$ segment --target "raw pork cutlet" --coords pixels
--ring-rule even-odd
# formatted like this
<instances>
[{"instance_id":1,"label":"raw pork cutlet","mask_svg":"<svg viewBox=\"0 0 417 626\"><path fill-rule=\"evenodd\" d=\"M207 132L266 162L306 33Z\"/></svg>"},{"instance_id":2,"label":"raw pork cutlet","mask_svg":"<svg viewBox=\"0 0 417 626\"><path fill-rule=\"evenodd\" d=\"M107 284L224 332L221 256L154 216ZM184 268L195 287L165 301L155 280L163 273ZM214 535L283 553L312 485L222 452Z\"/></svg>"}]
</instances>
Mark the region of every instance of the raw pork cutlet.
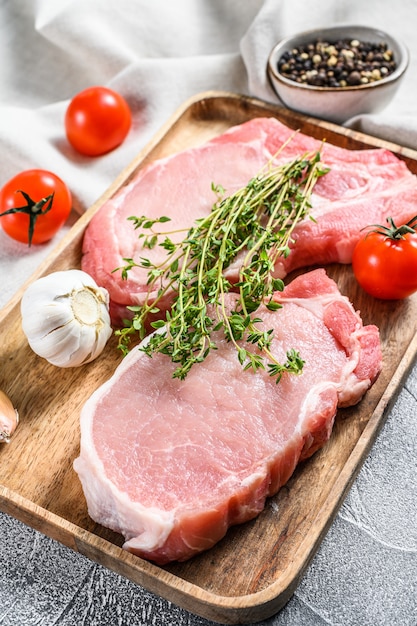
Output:
<instances>
[{"instance_id":1,"label":"raw pork cutlet","mask_svg":"<svg viewBox=\"0 0 417 626\"><path fill-rule=\"evenodd\" d=\"M300 375L284 374L279 384L264 371L244 372L231 345L220 338L217 347L202 363L194 366L184 381L172 378L173 366L169 357L157 354L150 358L138 349L131 351L118 367L113 376L88 399L81 412L81 451L73 465L82 483L90 515L95 521L125 536L125 549L160 564L175 560L185 560L211 547L224 536L229 526L247 521L261 513L267 497L276 493L292 474L298 462L309 457L329 439L338 406L349 406L358 402L379 374L381 367L381 353L378 329L374 326L364 326L358 314L321 268L298 277L282 292L274 294L284 307L273 313L262 307L259 312L266 329L275 329L273 352L283 363L287 349L296 348L306 362Z\"/></svg>"},{"instance_id":2,"label":"raw pork cutlet","mask_svg":"<svg viewBox=\"0 0 417 626\"><path fill-rule=\"evenodd\" d=\"M212 188L212 184L221 184L231 194L244 185L263 167L270 157L269 151L265 150L261 138L257 137L251 142L244 143L231 140L220 144L207 143L197 148L184 151L151 164L140 171L134 179L101 207L86 229L83 242L82 268L96 278L101 286L106 286L110 296L110 312L113 321L118 324L129 315L125 305L142 304L148 291L146 270L134 267L129 273L128 280L122 280L120 272L112 272L116 268L125 265L123 258L132 258L139 262L140 257L147 257L157 264L166 258L166 251L157 246L151 250L144 249L138 237L140 229L135 230L129 217L146 215L155 218L168 215L172 220L163 226L164 230L183 231L170 236L173 242L180 242L196 219L209 214L218 197ZM171 291L165 300L165 307L169 308L172 298ZM164 311L164 301L158 304Z\"/></svg>"},{"instance_id":3,"label":"raw pork cutlet","mask_svg":"<svg viewBox=\"0 0 417 626\"><path fill-rule=\"evenodd\" d=\"M112 271L124 264L123 257L138 260L144 256L156 263L165 257L165 251L159 247L144 250L132 223L127 217L144 215L155 218L167 215L173 220L163 228L173 230L192 227L196 219L209 213L216 199L211 184L222 185L228 196L245 185L285 143L276 161L288 161L309 151L317 151L321 146L321 142L287 127L274 118L258 118L232 128L205 144L157 161L140 170L132 180L100 208L86 229L83 245L82 268L109 291L112 322L119 326L123 317L129 317L126 305L142 304L147 293L147 271L141 267L130 270L128 280L122 280L121 273ZM393 153L382 149L356 151L344 149L325 143L322 150L322 160L332 169L315 185L312 213L317 219L317 224L307 219L295 229L296 242L289 257L277 266L275 275L283 277L290 271L303 266L335 262L350 263L353 249L363 227L373 223L385 223L386 216L392 216L398 224L415 216L417 199L417 179ZM170 306L172 295L171 291L160 305L161 311ZM171 237L177 242L184 237L184 232Z\"/></svg>"}]
</instances>

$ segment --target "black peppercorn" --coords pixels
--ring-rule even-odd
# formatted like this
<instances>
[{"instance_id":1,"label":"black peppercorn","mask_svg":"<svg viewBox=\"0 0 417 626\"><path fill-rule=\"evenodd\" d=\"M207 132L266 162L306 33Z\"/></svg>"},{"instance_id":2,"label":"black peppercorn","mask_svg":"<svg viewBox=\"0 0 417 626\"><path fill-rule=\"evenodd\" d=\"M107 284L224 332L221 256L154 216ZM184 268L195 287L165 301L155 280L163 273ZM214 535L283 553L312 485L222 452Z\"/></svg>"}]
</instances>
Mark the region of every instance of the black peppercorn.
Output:
<instances>
[{"instance_id":1,"label":"black peppercorn","mask_svg":"<svg viewBox=\"0 0 417 626\"><path fill-rule=\"evenodd\" d=\"M361 73L358 71L353 71L347 76L346 81L349 86L359 85L361 84Z\"/></svg>"},{"instance_id":2,"label":"black peppercorn","mask_svg":"<svg viewBox=\"0 0 417 626\"><path fill-rule=\"evenodd\" d=\"M376 43L364 42L354 39L343 39L335 42L330 42L319 40L284 52L277 64L279 73L293 81L321 87L336 87L357 86L380 80L393 72L397 68L393 53L385 42Z\"/></svg>"}]
</instances>

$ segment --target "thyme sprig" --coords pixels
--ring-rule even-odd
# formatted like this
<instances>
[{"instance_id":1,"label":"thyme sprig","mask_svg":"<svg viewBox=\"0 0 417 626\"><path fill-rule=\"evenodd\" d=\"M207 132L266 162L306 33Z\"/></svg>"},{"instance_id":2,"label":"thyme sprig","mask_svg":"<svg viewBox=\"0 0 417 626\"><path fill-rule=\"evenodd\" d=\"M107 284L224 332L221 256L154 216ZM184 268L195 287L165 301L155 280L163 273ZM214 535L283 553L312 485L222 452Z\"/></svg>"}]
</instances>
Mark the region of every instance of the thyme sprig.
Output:
<instances>
[{"instance_id":1,"label":"thyme sprig","mask_svg":"<svg viewBox=\"0 0 417 626\"><path fill-rule=\"evenodd\" d=\"M273 292L283 290L283 281L272 276L277 259L289 255L294 227L309 214L312 190L318 178L328 171L320 162L320 151L298 157L288 163L273 165L272 161L244 187L227 197L221 186L211 186L218 197L209 215L197 220L180 243L175 243L172 238L175 232L158 230L169 218L130 217L135 229L143 229L139 236L145 249L160 246L167 252L163 264L155 265L146 256L139 259L124 258L126 265L120 269L125 280L133 266L148 269L148 293L143 305L127 307L135 314L124 328L117 331L120 349L127 354L132 335L138 333L141 340L146 336L148 316L161 314L158 305L167 292L174 291L173 307L165 313L165 318L150 323L156 331L140 347L149 357L158 352L168 355L177 366L172 376L184 379L193 365L203 361L216 346L213 333L222 329L225 338L235 346L239 361L245 370L265 369L265 361L270 374L280 380L283 372L300 373L304 363L298 352L292 349L287 352L285 363L280 363L271 352L273 330L264 330L261 319L254 315L262 303L270 310L277 310L282 306L273 299ZM229 279L232 264L239 263L239 279L233 284ZM228 310L226 294L230 292L236 292L236 301L232 310Z\"/></svg>"}]
</instances>

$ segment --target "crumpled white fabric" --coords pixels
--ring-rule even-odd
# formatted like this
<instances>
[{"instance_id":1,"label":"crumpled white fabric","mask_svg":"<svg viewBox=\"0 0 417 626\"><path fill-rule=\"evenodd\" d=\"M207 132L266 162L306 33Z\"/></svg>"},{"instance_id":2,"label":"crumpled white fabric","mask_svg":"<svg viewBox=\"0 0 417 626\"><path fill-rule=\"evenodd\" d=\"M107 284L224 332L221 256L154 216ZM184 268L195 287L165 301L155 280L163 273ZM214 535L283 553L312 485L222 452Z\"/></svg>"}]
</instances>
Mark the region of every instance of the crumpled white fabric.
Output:
<instances>
[{"instance_id":1,"label":"crumpled white fabric","mask_svg":"<svg viewBox=\"0 0 417 626\"><path fill-rule=\"evenodd\" d=\"M34 167L49 169L65 179L73 194L75 211L67 226L47 245L28 247L12 240L0 229L0 306L4 306L67 231L76 218L96 200L186 99L206 90L225 90L254 96L270 102L279 102L266 79L266 60L275 42L297 31L345 23L377 26L402 39L410 50L410 65L404 81L391 104L378 115L359 116L347 122L346 126L417 149L416 80L417 39L415 35L417 20L417 2L410 0L348 0L128 0L3 0L0 4L0 186L19 171ZM379 493L388 499L391 482L377 472L386 457L380 450L369 460L299 589L290 607L267 623L352 624L416 623L415 604L416 582L414 521L410 524L396 516L380 515ZM68 101L80 90L95 84L108 85L124 95L132 108L133 126L124 144L104 157L94 158L79 156L66 142L63 121ZM398 454L396 487L405 516L415 511L406 496L415 483L415 467L408 469L399 460L404 441L415 441L408 432L402 439L397 422L392 435L389 429L380 441ZM400 417L415 412L416 384L400 397ZM402 559L388 550L391 533L401 538ZM367 531L355 535L351 525ZM401 594L397 594L395 584L400 578ZM389 476L389 461L384 461Z\"/></svg>"}]
</instances>

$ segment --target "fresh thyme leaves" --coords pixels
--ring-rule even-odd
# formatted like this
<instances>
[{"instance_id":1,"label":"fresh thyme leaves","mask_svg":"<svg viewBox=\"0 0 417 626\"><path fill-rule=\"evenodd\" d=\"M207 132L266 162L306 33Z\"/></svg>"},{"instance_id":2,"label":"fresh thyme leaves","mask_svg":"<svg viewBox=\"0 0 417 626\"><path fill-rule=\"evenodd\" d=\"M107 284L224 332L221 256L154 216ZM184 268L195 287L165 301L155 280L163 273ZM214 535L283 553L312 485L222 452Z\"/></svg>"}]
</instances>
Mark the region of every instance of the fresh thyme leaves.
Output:
<instances>
[{"instance_id":1,"label":"fresh thyme leaves","mask_svg":"<svg viewBox=\"0 0 417 626\"><path fill-rule=\"evenodd\" d=\"M168 355L177 366L173 376L183 380L194 364L203 361L216 346L213 333L222 330L226 340L234 343L239 361L245 370L267 369L279 382L283 372L298 373L303 369L303 360L295 350L288 350L286 363L279 363L271 351L274 330L263 330L260 318L253 316L262 303L270 310L276 310L282 306L273 299L273 292L283 290L283 281L273 278L273 270L278 258L289 254L293 231L296 225L308 215L311 204L311 194L317 179L328 171L320 164L320 151L298 157L287 163L276 165L270 163L242 189L227 197L223 197L225 191L219 186L213 188L218 198L208 216L197 220L180 243L174 243L171 232L158 230L169 218L130 217L135 229L142 229L139 235L144 249L151 249L158 245L166 250L166 259L162 265L154 265L148 258L124 259L126 265L119 269L125 279L133 266L148 269L148 295L143 305L129 307L134 313L133 319L122 329L118 330L120 348L127 353L132 335L138 333L141 340L147 333L147 320L150 315L163 316L157 305L169 292L174 291L172 307L165 313L165 317L150 324L159 332L153 333L140 348L150 356L158 352ZM236 292L236 300L233 309L228 308L226 295L230 292ZM231 279L233 263L239 267L237 283Z\"/></svg>"}]
</instances>

